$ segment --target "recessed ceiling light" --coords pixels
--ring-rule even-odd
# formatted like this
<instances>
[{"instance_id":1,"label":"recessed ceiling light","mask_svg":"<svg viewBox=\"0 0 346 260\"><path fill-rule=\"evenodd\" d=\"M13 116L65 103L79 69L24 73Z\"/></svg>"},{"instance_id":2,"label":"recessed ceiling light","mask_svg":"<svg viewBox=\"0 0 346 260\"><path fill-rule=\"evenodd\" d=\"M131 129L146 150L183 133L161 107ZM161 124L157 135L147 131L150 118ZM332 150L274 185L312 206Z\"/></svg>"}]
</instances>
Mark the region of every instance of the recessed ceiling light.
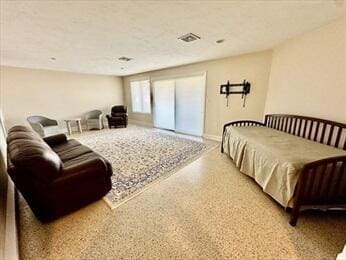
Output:
<instances>
[{"instance_id":1,"label":"recessed ceiling light","mask_svg":"<svg viewBox=\"0 0 346 260\"><path fill-rule=\"evenodd\" d=\"M220 39L215 42L219 44L224 42L226 40L222 39Z\"/></svg>"},{"instance_id":2,"label":"recessed ceiling light","mask_svg":"<svg viewBox=\"0 0 346 260\"><path fill-rule=\"evenodd\" d=\"M50 57L51 60L56 60L56 58L54 57Z\"/></svg>"},{"instance_id":3,"label":"recessed ceiling light","mask_svg":"<svg viewBox=\"0 0 346 260\"><path fill-rule=\"evenodd\" d=\"M123 61L127 61L127 62L133 59L133 58L126 57L122 56L124 57L119 57L118 60Z\"/></svg>"},{"instance_id":4,"label":"recessed ceiling light","mask_svg":"<svg viewBox=\"0 0 346 260\"><path fill-rule=\"evenodd\" d=\"M185 35L184 35L178 38L179 39L183 41L188 42L194 41L202 38L200 38L200 37L192 33L190 33Z\"/></svg>"}]
</instances>

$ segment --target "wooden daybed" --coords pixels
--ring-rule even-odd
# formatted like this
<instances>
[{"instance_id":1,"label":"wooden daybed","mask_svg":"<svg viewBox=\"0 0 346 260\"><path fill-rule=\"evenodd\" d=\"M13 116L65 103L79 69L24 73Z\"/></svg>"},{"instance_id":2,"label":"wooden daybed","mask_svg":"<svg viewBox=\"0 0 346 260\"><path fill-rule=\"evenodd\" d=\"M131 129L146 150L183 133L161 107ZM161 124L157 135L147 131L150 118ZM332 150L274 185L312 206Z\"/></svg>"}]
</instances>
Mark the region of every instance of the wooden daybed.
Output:
<instances>
[{"instance_id":1,"label":"wooden daybed","mask_svg":"<svg viewBox=\"0 0 346 260\"><path fill-rule=\"evenodd\" d=\"M292 227L296 225L300 210L303 206L309 208L321 207L334 208L346 208L346 124L331 121L322 119L303 116L278 114L270 114L265 116L265 123L248 120L231 122L224 125L221 152L229 155L241 172L253 178L263 189L267 193L285 208L292 208L290 223Z\"/></svg>"}]
</instances>

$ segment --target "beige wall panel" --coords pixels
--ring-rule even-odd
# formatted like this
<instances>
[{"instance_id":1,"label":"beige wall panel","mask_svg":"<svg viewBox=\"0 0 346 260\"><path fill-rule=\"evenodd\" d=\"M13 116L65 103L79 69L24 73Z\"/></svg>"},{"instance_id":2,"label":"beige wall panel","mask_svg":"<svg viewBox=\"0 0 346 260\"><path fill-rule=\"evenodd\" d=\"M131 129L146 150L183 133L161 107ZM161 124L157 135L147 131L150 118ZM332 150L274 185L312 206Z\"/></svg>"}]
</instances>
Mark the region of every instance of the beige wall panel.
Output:
<instances>
[{"instance_id":1,"label":"beige wall panel","mask_svg":"<svg viewBox=\"0 0 346 260\"><path fill-rule=\"evenodd\" d=\"M157 79L192 75L193 74L207 72L206 95L205 126L204 130L206 135L220 136L222 132L223 123L230 121L244 118L262 120L267 91L271 60L271 50L261 52L199 63L177 67L149 72L130 76L124 78L125 101L129 108L129 119L144 122L149 124L153 122L152 115L144 114L132 113L131 108L130 81L140 79L149 79L153 80ZM225 95L220 95L219 90L220 84L224 84L229 80L232 82L241 82L245 79L251 82L251 93L248 95L245 108L242 107L242 102L241 95L230 95L229 99L230 103L229 107L226 106L226 100Z\"/></svg>"},{"instance_id":2,"label":"beige wall panel","mask_svg":"<svg viewBox=\"0 0 346 260\"><path fill-rule=\"evenodd\" d=\"M6 126L7 128L16 124L26 124L26 118L30 115L43 115L58 120L62 127L65 127L63 120L67 118L83 117L86 112L91 110L98 109L108 113L112 105L123 104L123 96L122 79L119 77L82 74L44 70L27 69L8 67L1 67L0 72L1 103Z\"/></svg>"},{"instance_id":3,"label":"beige wall panel","mask_svg":"<svg viewBox=\"0 0 346 260\"><path fill-rule=\"evenodd\" d=\"M274 49L270 79L270 85L265 109L266 113L282 113L304 115L329 119L346 123L346 17L345 17L318 29L286 42Z\"/></svg>"}]
</instances>

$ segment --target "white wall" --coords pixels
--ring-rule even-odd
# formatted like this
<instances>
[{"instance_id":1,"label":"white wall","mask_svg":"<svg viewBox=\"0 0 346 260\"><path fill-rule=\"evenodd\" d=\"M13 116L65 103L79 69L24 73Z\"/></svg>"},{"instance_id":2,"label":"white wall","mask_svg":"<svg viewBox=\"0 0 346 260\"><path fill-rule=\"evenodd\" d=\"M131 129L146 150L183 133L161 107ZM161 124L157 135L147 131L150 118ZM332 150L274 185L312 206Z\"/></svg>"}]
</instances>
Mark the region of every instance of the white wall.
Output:
<instances>
[{"instance_id":1,"label":"white wall","mask_svg":"<svg viewBox=\"0 0 346 260\"><path fill-rule=\"evenodd\" d=\"M7 151L6 148L6 137L5 130L3 125L3 121L1 107L1 102L0 105L0 259L16 260L19 259L18 244L16 221L15 208L15 192L13 183L7 175L6 168Z\"/></svg>"},{"instance_id":2,"label":"white wall","mask_svg":"<svg viewBox=\"0 0 346 260\"><path fill-rule=\"evenodd\" d=\"M271 60L271 51L265 51L223 59L204 62L144 73L130 76L124 78L125 101L128 106L130 120L140 121L151 125L153 121L152 115L144 114L132 113L131 109L130 80L145 79L169 78L171 77L189 75L200 72L207 72L206 93L205 126L205 134L211 136L221 136L222 130L224 123L235 120L248 118L249 119L256 119L262 121L268 84ZM230 106L226 107L226 100L225 95L219 95L219 89L220 85L226 83L228 79L232 82L241 82L245 79L251 82L251 93L248 95L245 109L242 105L241 95L230 95Z\"/></svg>"},{"instance_id":3,"label":"white wall","mask_svg":"<svg viewBox=\"0 0 346 260\"><path fill-rule=\"evenodd\" d=\"M338 121L346 123L346 16L323 27L290 40L274 49L270 77L268 94L265 111L267 113L280 113L306 115Z\"/></svg>"},{"instance_id":4,"label":"white wall","mask_svg":"<svg viewBox=\"0 0 346 260\"><path fill-rule=\"evenodd\" d=\"M4 254L6 231L6 219L7 191L8 186L7 185L8 179L6 171L6 141L5 136L2 130L1 123L1 107L0 109L0 259L4 259Z\"/></svg>"},{"instance_id":5,"label":"white wall","mask_svg":"<svg viewBox=\"0 0 346 260\"><path fill-rule=\"evenodd\" d=\"M122 79L119 77L82 74L44 70L28 69L8 67L0 67L0 98L7 129L16 124L27 124L26 118L31 115L43 115L58 120L61 126L65 127L63 120L67 118L82 117L88 111L96 109L102 110L108 114L112 105L123 104L123 96Z\"/></svg>"}]
</instances>

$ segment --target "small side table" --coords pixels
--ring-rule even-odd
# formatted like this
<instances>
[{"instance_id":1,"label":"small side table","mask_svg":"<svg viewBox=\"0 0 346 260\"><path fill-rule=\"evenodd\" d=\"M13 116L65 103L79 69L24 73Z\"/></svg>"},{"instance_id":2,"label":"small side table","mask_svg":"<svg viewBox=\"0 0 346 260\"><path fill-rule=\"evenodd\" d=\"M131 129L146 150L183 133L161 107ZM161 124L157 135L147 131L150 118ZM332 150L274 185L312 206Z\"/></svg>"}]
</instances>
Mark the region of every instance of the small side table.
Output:
<instances>
[{"instance_id":1,"label":"small side table","mask_svg":"<svg viewBox=\"0 0 346 260\"><path fill-rule=\"evenodd\" d=\"M64 120L66 123L67 128L69 136L70 135L72 135L72 133L71 122L75 122L77 126L79 133L82 133L81 120L81 118L76 118L72 119L68 119Z\"/></svg>"}]
</instances>

